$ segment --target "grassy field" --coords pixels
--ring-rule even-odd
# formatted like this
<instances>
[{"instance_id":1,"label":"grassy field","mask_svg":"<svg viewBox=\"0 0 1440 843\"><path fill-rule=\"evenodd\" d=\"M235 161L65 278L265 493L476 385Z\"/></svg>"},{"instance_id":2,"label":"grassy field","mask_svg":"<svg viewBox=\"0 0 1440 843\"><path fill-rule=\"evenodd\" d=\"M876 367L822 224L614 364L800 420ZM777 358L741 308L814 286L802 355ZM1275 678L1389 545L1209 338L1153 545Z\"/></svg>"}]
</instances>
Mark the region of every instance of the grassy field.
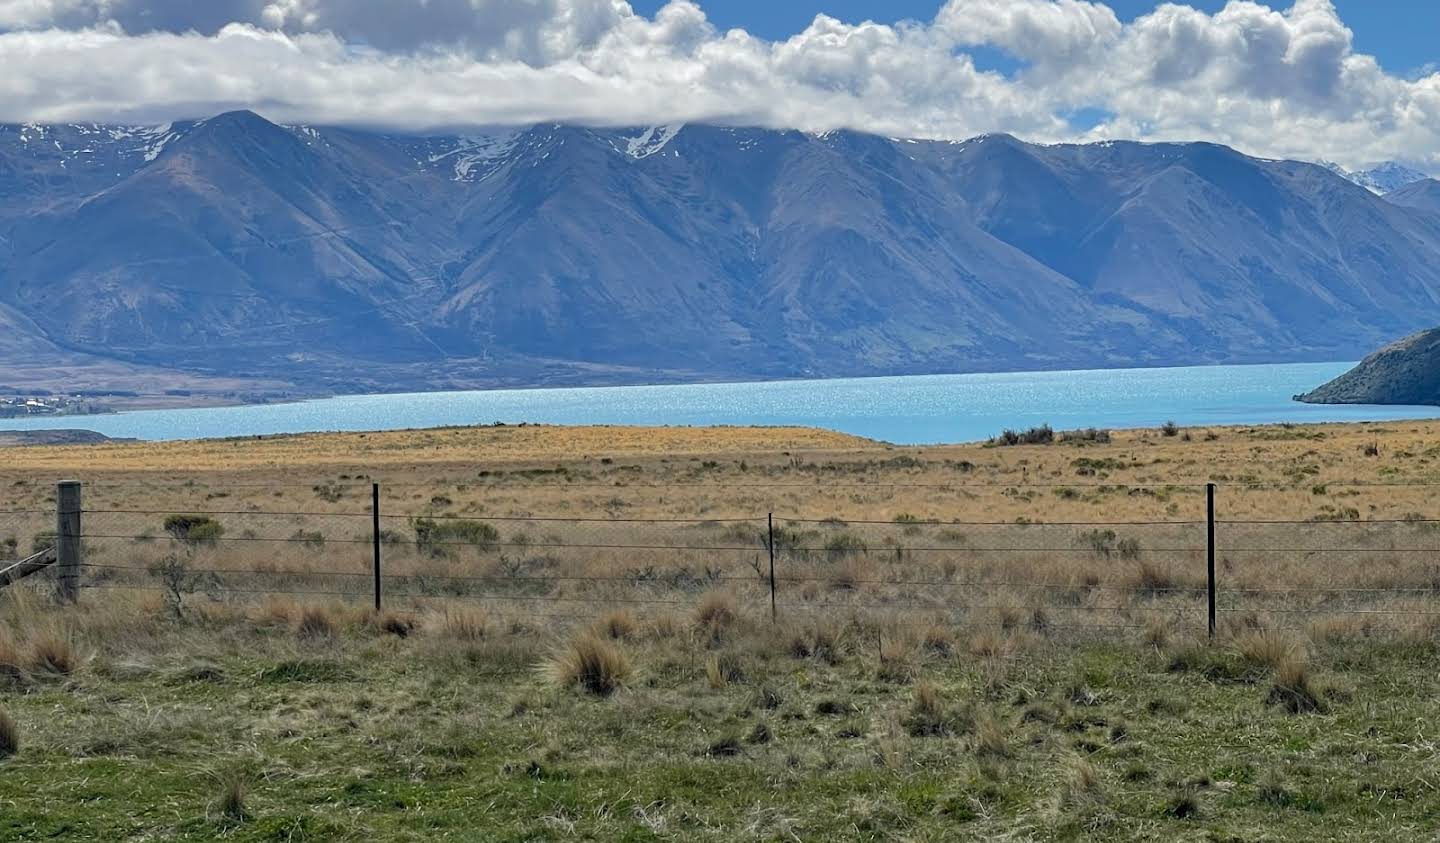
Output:
<instances>
[{"instance_id":1,"label":"grassy field","mask_svg":"<svg viewBox=\"0 0 1440 843\"><path fill-rule=\"evenodd\" d=\"M42 582L0 593L0 839L464 840L1185 839L1204 840L1421 839L1440 823L1440 693L1434 487L1440 423L1117 432L1106 442L900 448L817 431L506 427L182 443L12 449L0 471L0 537L23 549L52 522L54 480L86 481L86 551L88 588L79 608L56 607ZM366 611L363 579L352 595L271 595L335 568L366 570L370 481L381 482L398 538L385 551L398 582L383 614ZM1224 599L1219 641L1205 644L1200 541L1205 482L1219 483ZM414 528L425 519L495 526L494 538L441 552L421 546ZM779 618L772 622L760 554L766 513L780 519ZM216 512L225 537L210 544L166 536L165 513ZM184 577L230 570L166 594L156 565L177 559ZM477 593L444 584L471 574L488 584Z\"/></svg>"}]
</instances>

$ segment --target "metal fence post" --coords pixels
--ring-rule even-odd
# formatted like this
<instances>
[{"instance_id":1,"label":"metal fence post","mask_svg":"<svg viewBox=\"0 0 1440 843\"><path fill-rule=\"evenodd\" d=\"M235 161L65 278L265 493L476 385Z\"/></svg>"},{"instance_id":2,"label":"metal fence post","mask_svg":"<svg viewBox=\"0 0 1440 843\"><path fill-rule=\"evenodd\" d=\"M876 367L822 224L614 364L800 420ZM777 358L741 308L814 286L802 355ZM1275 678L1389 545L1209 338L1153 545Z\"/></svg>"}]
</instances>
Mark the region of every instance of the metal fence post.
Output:
<instances>
[{"instance_id":1,"label":"metal fence post","mask_svg":"<svg viewBox=\"0 0 1440 843\"><path fill-rule=\"evenodd\" d=\"M1216 530L1215 503L1216 483L1208 483L1207 488L1207 555L1208 609L1208 636L1212 642L1216 636Z\"/></svg>"},{"instance_id":2,"label":"metal fence post","mask_svg":"<svg viewBox=\"0 0 1440 843\"><path fill-rule=\"evenodd\" d=\"M82 509L81 484L76 481L64 481L57 484L56 559L59 575L59 596L62 601L72 603L77 601L79 596L82 555L81 541L82 529L81 513Z\"/></svg>"},{"instance_id":3,"label":"metal fence post","mask_svg":"<svg viewBox=\"0 0 1440 843\"><path fill-rule=\"evenodd\" d=\"M769 583L772 614L772 623L778 622L778 614L776 600L775 551L775 535L773 519L773 513L769 513L767 521L768 525L769 577Z\"/></svg>"},{"instance_id":4,"label":"metal fence post","mask_svg":"<svg viewBox=\"0 0 1440 843\"><path fill-rule=\"evenodd\" d=\"M372 520L374 608L377 613L381 611L382 603L381 552L380 501L380 486L378 482L372 484Z\"/></svg>"}]
</instances>

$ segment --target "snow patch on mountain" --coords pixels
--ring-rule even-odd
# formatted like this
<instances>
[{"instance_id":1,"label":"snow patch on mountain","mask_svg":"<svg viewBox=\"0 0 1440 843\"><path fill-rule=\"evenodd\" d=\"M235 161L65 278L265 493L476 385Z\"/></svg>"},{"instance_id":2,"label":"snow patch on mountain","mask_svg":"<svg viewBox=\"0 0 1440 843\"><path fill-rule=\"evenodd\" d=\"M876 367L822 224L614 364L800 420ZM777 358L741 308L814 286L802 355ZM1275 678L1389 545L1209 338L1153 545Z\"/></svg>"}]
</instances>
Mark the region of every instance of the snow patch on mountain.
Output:
<instances>
[{"instance_id":1,"label":"snow patch on mountain","mask_svg":"<svg viewBox=\"0 0 1440 843\"><path fill-rule=\"evenodd\" d=\"M1321 165L1344 178L1377 194L1384 195L1427 178L1426 174L1395 162L1385 162L1368 169L1357 171L1349 171L1334 162L1322 161Z\"/></svg>"},{"instance_id":2,"label":"snow patch on mountain","mask_svg":"<svg viewBox=\"0 0 1440 843\"><path fill-rule=\"evenodd\" d=\"M634 159L638 160L652 156L661 152L679 133L684 127L683 123L660 126L647 127L639 136L625 138L626 143L625 154Z\"/></svg>"}]
</instances>

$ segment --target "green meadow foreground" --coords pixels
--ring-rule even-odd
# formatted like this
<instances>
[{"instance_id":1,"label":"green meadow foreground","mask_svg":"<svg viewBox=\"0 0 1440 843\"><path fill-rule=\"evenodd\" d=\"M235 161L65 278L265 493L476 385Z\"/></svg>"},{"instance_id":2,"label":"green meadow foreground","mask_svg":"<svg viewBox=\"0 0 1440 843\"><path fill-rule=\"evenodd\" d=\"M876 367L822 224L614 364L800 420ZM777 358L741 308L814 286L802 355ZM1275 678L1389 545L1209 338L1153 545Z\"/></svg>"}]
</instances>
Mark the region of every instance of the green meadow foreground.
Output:
<instances>
[{"instance_id":1,"label":"green meadow foreground","mask_svg":"<svg viewBox=\"0 0 1440 843\"><path fill-rule=\"evenodd\" d=\"M1440 424L1133 432L1033 446L900 449L817 432L486 429L208 443L31 448L5 454L1 538L23 549L39 537L57 478L79 477L102 534L86 539L87 587L79 607L56 607L40 577L0 593L0 839L127 840L833 840L1425 840L1440 824L1440 613L1433 487ZM507 597L437 587L398 592L379 615L365 608L365 595L269 595L278 572L365 565L368 546L345 513L364 514L371 478L394 490L394 568L424 584L461 574L505 580ZM748 551L729 569L695 551L662 556L606 543L758 546L759 527L716 520L661 528L658 519L735 519L772 511L785 518L777 621ZM1191 527L1207 480L1221 483L1225 583L1218 641L1208 644ZM427 551L404 530L444 517L499 525L474 554ZM165 540L159 513L214 511L228 541ZM511 522L545 514L658 521L605 535ZM209 569L239 571L223 583L185 578ZM266 533L300 536L277 550Z\"/></svg>"}]
</instances>

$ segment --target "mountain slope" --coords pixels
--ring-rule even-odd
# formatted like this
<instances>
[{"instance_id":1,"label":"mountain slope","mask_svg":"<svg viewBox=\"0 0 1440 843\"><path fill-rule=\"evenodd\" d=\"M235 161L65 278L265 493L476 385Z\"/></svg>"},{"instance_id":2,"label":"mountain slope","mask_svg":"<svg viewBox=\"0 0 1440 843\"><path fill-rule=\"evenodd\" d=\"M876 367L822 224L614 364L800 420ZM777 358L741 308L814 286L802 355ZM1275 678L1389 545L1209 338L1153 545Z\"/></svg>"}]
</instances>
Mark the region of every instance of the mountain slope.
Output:
<instances>
[{"instance_id":1,"label":"mountain slope","mask_svg":"<svg viewBox=\"0 0 1440 843\"><path fill-rule=\"evenodd\" d=\"M1392 344L1365 358L1355 369L1305 395L1298 396L1298 400L1320 404L1440 405L1440 329L1432 329L1411 336Z\"/></svg>"},{"instance_id":2,"label":"mountain slope","mask_svg":"<svg viewBox=\"0 0 1440 843\"><path fill-rule=\"evenodd\" d=\"M332 390L872 374L1346 358L1440 319L1440 216L1424 210L1422 185L1381 197L1315 165L1254 159L1211 144L1028 145L1005 135L952 143L894 140L850 132L824 134L696 126L609 130L550 125L429 138L271 123L247 111L157 129L16 126L0 130L0 306L15 316L10 347L0 343L0 363L49 350L215 375L253 375Z\"/></svg>"},{"instance_id":3,"label":"mountain slope","mask_svg":"<svg viewBox=\"0 0 1440 843\"><path fill-rule=\"evenodd\" d=\"M1394 204L1435 215L1440 218L1440 181L1433 179L1424 179L1387 195L1386 199Z\"/></svg>"}]
</instances>

